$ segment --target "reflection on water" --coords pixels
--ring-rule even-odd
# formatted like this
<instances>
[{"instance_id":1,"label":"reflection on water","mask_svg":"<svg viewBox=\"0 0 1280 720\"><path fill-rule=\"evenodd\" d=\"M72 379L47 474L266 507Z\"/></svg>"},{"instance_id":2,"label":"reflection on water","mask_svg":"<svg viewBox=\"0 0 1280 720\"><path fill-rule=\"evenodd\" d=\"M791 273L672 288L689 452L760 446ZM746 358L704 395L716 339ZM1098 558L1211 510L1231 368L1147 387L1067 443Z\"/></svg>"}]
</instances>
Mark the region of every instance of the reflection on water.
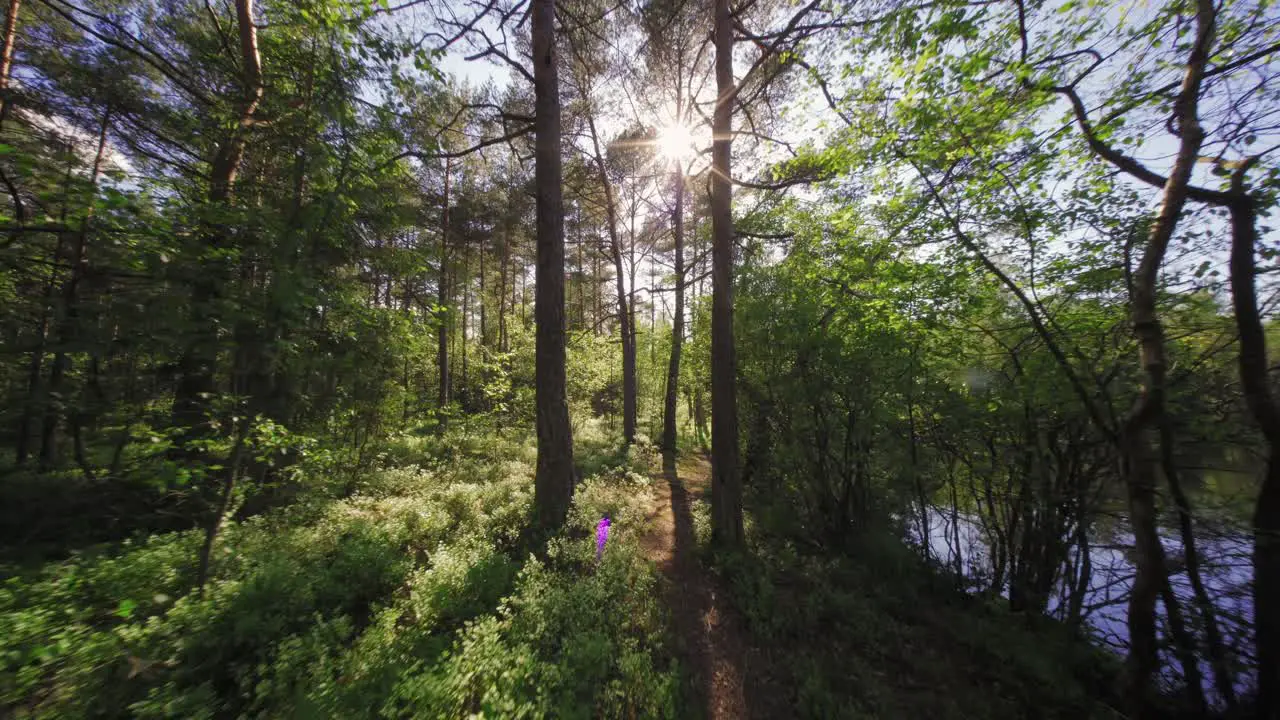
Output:
<instances>
[{"instance_id":1,"label":"reflection on water","mask_svg":"<svg viewBox=\"0 0 1280 720\"><path fill-rule=\"evenodd\" d=\"M1252 619L1250 537L1237 523L1205 523L1197 525L1196 545L1201 559L1201 574L1209 596L1216 609L1224 643L1239 667L1254 667L1250 628ZM1113 515L1091 527L1089 557L1093 569L1083 605L1086 624L1099 643L1122 653L1127 646L1126 605L1135 570L1131 557L1134 540L1125 517ZM971 514L959 512L953 525L951 508L931 507L928 516L928 550L932 559L944 567L959 571L974 589L987 589L992 574L989 547L980 522ZM1175 527L1161 528L1161 539L1171 566L1171 581L1185 608L1191 608L1192 590L1182 562L1182 544ZM1049 600L1048 614L1063 620L1067 609L1064 583L1059 583L1057 594ZM921 540L920 515L916 510L909 528L909 539L919 546ZM1241 691L1253 685L1249 673L1242 672L1234 682ZM1179 677L1170 658L1166 658L1167 680L1174 681ZM1212 693L1208 664L1202 669L1207 692ZM1073 549L1070 561L1076 563L1079 552ZM1195 614L1184 610L1189 619Z\"/></svg>"}]
</instances>

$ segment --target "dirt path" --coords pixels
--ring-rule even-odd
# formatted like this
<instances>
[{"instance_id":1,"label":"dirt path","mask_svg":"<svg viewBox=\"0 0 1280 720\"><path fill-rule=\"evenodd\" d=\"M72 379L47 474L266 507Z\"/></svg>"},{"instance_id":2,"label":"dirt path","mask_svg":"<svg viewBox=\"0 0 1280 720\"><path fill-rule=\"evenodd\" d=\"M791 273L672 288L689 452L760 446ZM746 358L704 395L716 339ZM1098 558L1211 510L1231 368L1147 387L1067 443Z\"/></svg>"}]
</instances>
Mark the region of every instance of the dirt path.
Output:
<instances>
[{"instance_id":1,"label":"dirt path","mask_svg":"<svg viewBox=\"0 0 1280 720\"><path fill-rule=\"evenodd\" d=\"M704 456L682 458L676 466L666 461L663 474L655 477L656 500L649 516L653 530L641 541L649 557L654 560L663 578L663 592L678 638L676 651L691 674L695 692L702 705L703 715L711 720L747 718L793 718L794 710L779 686L766 654L753 647L742 623L722 591L715 576L701 566L695 537L691 507L692 500L710 496L710 467ZM682 716L699 715L691 707Z\"/></svg>"}]
</instances>

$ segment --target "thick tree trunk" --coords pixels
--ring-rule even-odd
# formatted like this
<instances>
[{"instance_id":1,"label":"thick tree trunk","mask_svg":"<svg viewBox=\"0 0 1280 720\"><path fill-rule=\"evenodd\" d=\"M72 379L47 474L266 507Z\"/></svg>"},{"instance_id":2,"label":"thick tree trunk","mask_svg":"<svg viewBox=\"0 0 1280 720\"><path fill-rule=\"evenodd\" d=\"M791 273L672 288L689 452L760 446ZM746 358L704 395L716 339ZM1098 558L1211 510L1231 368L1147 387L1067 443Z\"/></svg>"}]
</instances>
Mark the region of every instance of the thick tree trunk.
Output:
<instances>
[{"instance_id":1,"label":"thick tree trunk","mask_svg":"<svg viewBox=\"0 0 1280 720\"><path fill-rule=\"evenodd\" d=\"M1239 198L1229 207L1232 233L1230 272L1234 311L1239 337L1239 370L1246 401L1268 446L1268 463L1254 509L1253 590L1256 650L1258 661L1258 693L1256 717L1270 720L1280 717L1280 411L1271 392L1265 333L1256 295L1256 201L1242 191L1243 173L1247 166L1237 172L1232 185Z\"/></svg>"},{"instance_id":2,"label":"thick tree trunk","mask_svg":"<svg viewBox=\"0 0 1280 720\"><path fill-rule=\"evenodd\" d=\"M0 128L8 117L10 106L9 99L13 52L16 40L16 31L18 16L20 9L20 0L10 0L4 28L3 44L0 48ZM18 189L4 168L0 166L0 181L9 193L13 204L13 217L18 226L26 221L26 210Z\"/></svg>"},{"instance_id":3,"label":"thick tree trunk","mask_svg":"<svg viewBox=\"0 0 1280 720\"><path fill-rule=\"evenodd\" d=\"M535 303L536 343L535 352L537 459L534 501L537 525L544 531L560 526L567 515L575 482L572 436L567 399L565 318L564 255L561 140L561 117L555 41L555 0L531 0L532 55L535 85L536 274Z\"/></svg>"},{"instance_id":4,"label":"thick tree trunk","mask_svg":"<svg viewBox=\"0 0 1280 720\"><path fill-rule=\"evenodd\" d=\"M670 357L668 367L664 411L664 426L661 446L664 452L672 454L677 453L677 426L676 411L678 403L678 390L681 356L684 332L684 299L685 280L684 257L684 229L683 208L685 189L681 164L678 160L674 162L673 183L676 193L672 217L674 249L675 296Z\"/></svg>"},{"instance_id":5,"label":"thick tree trunk","mask_svg":"<svg viewBox=\"0 0 1280 720\"><path fill-rule=\"evenodd\" d=\"M8 117L10 83L13 55L16 39L16 29L21 0L9 0L3 35L3 43L0 47L0 124ZM25 218L24 207L14 191L15 213L15 218L20 224ZM6 175L3 182L10 183Z\"/></svg>"},{"instance_id":6,"label":"thick tree trunk","mask_svg":"<svg viewBox=\"0 0 1280 720\"><path fill-rule=\"evenodd\" d=\"M617 209L612 184L608 176L603 153L601 148L593 114L588 113L587 119L593 145L593 157L605 197L606 219L610 242L610 254L614 267L622 357L623 423L624 442L629 445L634 442L636 430L637 406L637 379L635 335L633 331L633 320L624 283L623 256L618 229Z\"/></svg>"},{"instance_id":7,"label":"thick tree trunk","mask_svg":"<svg viewBox=\"0 0 1280 720\"><path fill-rule=\"evenodd\" d=\"M3 46L0 50L0 103L7 102L7 92L9 88L9 79L11 75L12 58L16 37L17 20L20 9L20 0L9 0L3 39Z\"/></svg>"},{"instance_id":8,"label":"thick tree trunk","mask_svg":"<svg viewBox=\"0 0 1280 720\"><path fill-rule=\"evenodd\" d=\"M711 321L712 430L712 534L715 541L727 547L739 547L743 540L742 491L738 469L738 432L736 390L736 363L733 322L733 262L734 236L730 177L732 116L735 88L733 73L733 34L729 0L714 0L714 22L715 70L718 97L713 114L713 141L711 215L713 226L712 316Z\"/></svg>"},{"instance_id":9,"label":"thick tree trunk","mask_svg":"<svg viewBox=\"0 0 1280 720\"><path fill-rule=\"evenodd\" d=\"M192 290L192 316L193 336L178 363L180 379L174 395L173 425L191 430L203 424L209 398L216 389L215 375L219 352L218 333L219 297L227 281L228 269L224 261L211 263L194 278ZM243 158L249 134L256 120L255 114L264 94L264 88L254 15L254 0L235 0L240 46L243 96L236 125L229 136L218 148L211 162L209 201L214 207L230 204L239 166ZM206 232L209 244L219 248L228 241L226 228L216 225Z\"/></svg>"}]
</instances>

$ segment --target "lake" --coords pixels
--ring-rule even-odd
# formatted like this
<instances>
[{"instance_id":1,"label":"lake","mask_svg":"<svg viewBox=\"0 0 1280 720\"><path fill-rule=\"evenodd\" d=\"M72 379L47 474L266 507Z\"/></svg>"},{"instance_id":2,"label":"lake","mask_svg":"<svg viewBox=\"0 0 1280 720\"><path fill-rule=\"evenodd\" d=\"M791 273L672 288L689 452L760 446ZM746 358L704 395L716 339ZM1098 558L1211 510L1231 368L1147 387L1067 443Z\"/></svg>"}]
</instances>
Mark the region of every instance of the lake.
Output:
<instances>
[{"instance_id":1,"label":"lake","mask_svg":"<svg viewBox=\"0 0 1280 720\"><path fill-rule=\"evenodd\" d=\"M1253 667L1251 568L1252 537L1244 527L1230 520L1196 522L1196 545L1201 558L1201 576L1215 609L1227 649L1239 667ZM1109 514L1091 526L1089 557L1093 570L1084 602L1085 622L1096 642L1123 655L1128 646L1126 604L1135 571L1131 556L1134 540L1124 515ZM969 513L959 512L953 525L951 507L931 506L928 515L928 550L932 560L953 571L958 565L972 590L986 590L991 574L988 546L978 519ZM1168 526L1160 528L1161 540L1173 571L1170 576L1176 594L1183 600L1184 615L1192 616L1192 590L1182 562L1182 544L1176 527ZM1065 592L1061 582L1057 593L1050 600L1046 613L1061 620L1066 613ZM915 510L908 531L910 541L921 546L920 514ZM1182 676L1170 657L1164 657L1165 680L1173 685ZM1242 671L1233 682L1243 692L1254 685L1253 675ZM1201 663L1208 697L1214 697L1211 672L1206 662ZM1071 561L1076 562L1078 553L1073 547ZM1007 585L1000 594L1007 595Z\"/></svg>"}]
</instances>

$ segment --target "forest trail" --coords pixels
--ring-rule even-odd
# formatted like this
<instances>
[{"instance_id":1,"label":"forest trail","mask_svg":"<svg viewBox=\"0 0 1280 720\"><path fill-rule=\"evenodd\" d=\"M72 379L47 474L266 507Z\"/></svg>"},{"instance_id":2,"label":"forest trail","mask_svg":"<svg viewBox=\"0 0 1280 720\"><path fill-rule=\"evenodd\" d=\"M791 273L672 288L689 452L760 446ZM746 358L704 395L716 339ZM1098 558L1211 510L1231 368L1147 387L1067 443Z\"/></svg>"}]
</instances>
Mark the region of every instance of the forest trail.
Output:
<instances>
[{"instance_id":1,"label":"forest trail","mask_svg":"<svg viewBox=\"0 0 1280 720\"><path fill-rule=\"evenodd\" d=\"M669 610L677 637L677 654L690 673L694 692L708 720L793 717L794 713L767 656L751 643L751 638L715 575L701 564L693 525L692 501L710 494L710 466L707 458L700 454L687 456L674 463L665 459L663 472L655 476L655 501L648 517L652 528L642 541L647 556L656 563L662 579L663 596Z\"/></svg>"}]
</instances>

